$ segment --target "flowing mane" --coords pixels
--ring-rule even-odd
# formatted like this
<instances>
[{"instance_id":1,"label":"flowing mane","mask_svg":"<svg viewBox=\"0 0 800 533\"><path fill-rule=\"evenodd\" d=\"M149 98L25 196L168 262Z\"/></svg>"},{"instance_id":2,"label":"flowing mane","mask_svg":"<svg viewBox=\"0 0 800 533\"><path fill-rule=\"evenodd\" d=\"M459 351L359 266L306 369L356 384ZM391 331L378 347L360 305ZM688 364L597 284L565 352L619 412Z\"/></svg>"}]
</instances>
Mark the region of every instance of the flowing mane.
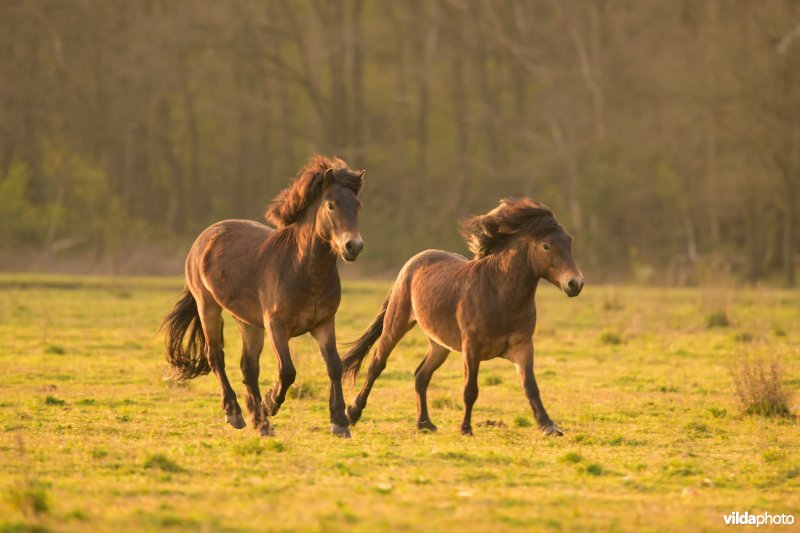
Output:
<instances>
[{"instance_id":1,"label":"flowing mane","mask_svg":"<svg viewBox=\"0 0 800 533\"><path fill-rule=\"evenodd\" d=\"M499 206L486 214L471 217L462 222L462 234L475 258L478 259L497 252L516 234L525 233L540 237L561 229L551 209L546 206L528 198L506 198L501 200Z\"/></svg>"},{"instance_id":2,"label":"flowing mane","mask_svg":"<svg viewBox=\"0 0 800 533\"><path fill-rule=\"evenodd\" d=\"M307 207L312 204L322 190L323 178L327 170L332 170L337 182L342 186L349 188L358 194L362 185L362 172L351 171L343 160L336 157L326 157L315 153L287 187L280 191L267 207L265 218L277 228L285 227L298 221Z\"/></svg>"}]
</instances>

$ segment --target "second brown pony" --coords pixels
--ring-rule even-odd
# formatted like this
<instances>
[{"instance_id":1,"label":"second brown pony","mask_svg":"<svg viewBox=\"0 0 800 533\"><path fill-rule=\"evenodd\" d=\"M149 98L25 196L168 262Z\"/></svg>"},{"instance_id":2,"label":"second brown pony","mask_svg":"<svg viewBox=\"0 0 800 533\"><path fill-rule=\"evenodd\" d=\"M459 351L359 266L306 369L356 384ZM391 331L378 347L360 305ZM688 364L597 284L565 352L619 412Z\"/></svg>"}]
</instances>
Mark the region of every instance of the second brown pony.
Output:
<instances>
[{"instance_id":1,"label":"second brown pony","mask_svg":"<svg viewBox=\"0 0 800 533\"><path fill-rule=\"evenodd\" d=\"M429 338L430 347L428 353L415 372L418 414L417 424L420 429L435 430L427 411L426 392L433 373L444 363L450 351L463 352L465 370L463 434L472 435L471 412L478 395L477 376L480 362L502 356L515 364L538 426L547 435L562 435L562 431L552 422L543 405L534 375L534 353L532 339L536 321L535 295L539 279L544 278L560 288L570 297L578 296L584 286L583 276L572 258L572 237L559 225L550 209L532 199L504 199L497 208L485 215L468 219L464 225L464 234L474 255L471 261L458 254L435 250L420 253L405 264L377 317L344 358L344 372L354 379L370 348L377 343L365 384L346 414L352 424L360 418L374 383L385 367L389 354L404 335L417 323Z\"/></svg>"},{"instance_id":2,"label":"second brown pony","mask_svg":"<svg viewBox=\"0 0 800 533\"><path fill-rule=\"evenodd\" d=\"M273 434L268 417L277 413L296 374L289 350L289 339L309 332L315 338L326 363L330 382L330 416L333 433L340 436L350 436L341 385L342 365L336 346L334 320L341 298L341 290L337 264L337 254L347 261L355 261L364 246L357 226L361 203L357 197L362 187L364 171L351 171L341 159L314 156L293 182L274 199L265 216L277 229L248 220L228 220L212 225L198 236L186 259L186 287L182 296L164 322L169 362L179 378L188 379L213 371L222 387L222 403L227 422L239 430L245 426L240 407L226 374L222 341L222 309L232 314L244 338L241 365L253 425L264 436ZM279 379L262 400L259 388L259 360L266 332L277 359Z\"/></svg>"}]
</instances>

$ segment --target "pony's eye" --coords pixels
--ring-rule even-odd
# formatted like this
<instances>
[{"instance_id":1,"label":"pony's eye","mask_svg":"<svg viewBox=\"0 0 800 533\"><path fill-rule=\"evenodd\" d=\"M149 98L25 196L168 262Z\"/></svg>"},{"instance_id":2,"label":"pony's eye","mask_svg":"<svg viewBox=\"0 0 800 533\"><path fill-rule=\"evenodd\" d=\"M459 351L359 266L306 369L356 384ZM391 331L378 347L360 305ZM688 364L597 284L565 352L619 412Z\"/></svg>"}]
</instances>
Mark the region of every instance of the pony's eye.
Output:
<instances>
[{"instance_id":1,"label":"pony's eye","mask_svg":"<svg viewBox=\"0 0 800 533\"><path fill-rule=\"evenodd\" d=\"M333 211L336 209L335 203L331 201L327 202L327 208L328 210Z\"/></svg>"},{"instance_id":2,"label":"pony's eye","mask_svg":"<svg viewBox=\"0 0 800 533\"><path fill-rule=\"evenodd\" d=\"M542 247L544 251L550 251L550 245L547 243L543 243Z\"/></svg>"}]
</instances>

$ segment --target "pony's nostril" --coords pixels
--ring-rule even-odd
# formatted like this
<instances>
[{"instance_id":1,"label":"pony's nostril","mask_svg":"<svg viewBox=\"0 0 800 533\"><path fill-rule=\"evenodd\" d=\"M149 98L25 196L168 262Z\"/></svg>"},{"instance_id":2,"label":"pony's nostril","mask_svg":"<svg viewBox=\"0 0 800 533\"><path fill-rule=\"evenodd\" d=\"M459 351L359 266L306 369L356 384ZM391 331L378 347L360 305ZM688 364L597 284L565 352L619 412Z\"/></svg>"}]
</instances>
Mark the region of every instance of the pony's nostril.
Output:
<instances>
[{"instance_id":1,"label":"pony's nostril","mask_svg":"<svg viewBox=\"0 0 800 533\"><path fill-rule=\"evenodd\" d=\"M568 288L571 292L576 292L581 289L581 285L579 281L575 279L571 279L567 284Z\"/></svg>"},{"instance_id":2,"label":"pony's nostril","mask_svg":"<svg viewBox=\"0 0 800 533\"><path fill-rule=\"evenodd\" d=\"M345 251L349 254L354 255L359 253L363 248L363 242L356 240L350 240L345 243Z\"/></svg>"}]
</instances>

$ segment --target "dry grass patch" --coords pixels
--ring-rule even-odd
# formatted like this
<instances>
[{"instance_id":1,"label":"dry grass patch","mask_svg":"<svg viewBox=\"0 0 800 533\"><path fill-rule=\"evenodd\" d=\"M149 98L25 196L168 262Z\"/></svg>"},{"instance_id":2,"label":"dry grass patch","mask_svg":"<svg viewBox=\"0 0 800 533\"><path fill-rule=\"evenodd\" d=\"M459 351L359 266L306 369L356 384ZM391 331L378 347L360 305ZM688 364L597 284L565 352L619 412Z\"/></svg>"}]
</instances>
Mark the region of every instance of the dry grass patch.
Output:
<instances>
[{"instance_id":1,"label":"dry grass patch","mask_svg":"<svg viewBox=\"0 0 800 533\"><path fill-rule=\"evenodd\" d=\"M784 385L783 372L781 367L776 360L760 357L755 359L743 358L738 365L731 368L731 373L734 383L736 394L746 414L772 417L779 416L791 416L789 405L791 396L790 392Z\"/></svg>"}]
</instances>

